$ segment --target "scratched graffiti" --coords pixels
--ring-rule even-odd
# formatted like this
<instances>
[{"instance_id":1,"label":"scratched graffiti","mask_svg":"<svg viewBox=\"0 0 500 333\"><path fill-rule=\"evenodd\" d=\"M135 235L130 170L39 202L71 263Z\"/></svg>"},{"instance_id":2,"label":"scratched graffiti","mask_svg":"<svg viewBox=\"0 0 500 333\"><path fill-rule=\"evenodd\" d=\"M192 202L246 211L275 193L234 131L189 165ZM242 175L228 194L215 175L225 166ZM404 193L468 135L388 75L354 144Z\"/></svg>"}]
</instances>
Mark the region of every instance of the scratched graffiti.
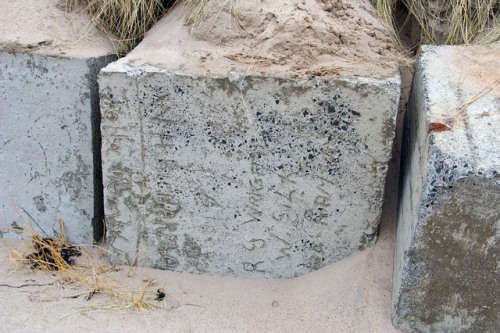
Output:
<instances>
[{"instance_id":1,"label":"scratched graffiti","mask_svg":"<svg viewBox=\"0 0 500 333\"><path fill-rule=\"evenodd\" d=\"M267 87L265 93L249 84L247 90L236 93L218 88L233 84L220 79L208 79L204 87L191 77L179 77L175 80L155 81L154 76L137 79L140 91L141 143L137 170L124 169L127 176L115 172L110 193L116 193L131 188L135 191L133 206L141 211L137 239L137 256L153 267L191 272L264 277L291 277L301 275L344 257L358 247L367 221L378 214L376 205L365 199L381 191L384 174L373 174L371 164L382 160L368 150L372 137L358 134L358 123L364 119L374 127L383 125L376 117L370 118L361 107L362 103L352 101L353 92L343 86L347 93L324 82L312 88L296 90L293 84L277 80L260 82ZM142 182L134 186L134 177ZM372 106L370 112L378 112Z\"/></svg>"}]
</instances>

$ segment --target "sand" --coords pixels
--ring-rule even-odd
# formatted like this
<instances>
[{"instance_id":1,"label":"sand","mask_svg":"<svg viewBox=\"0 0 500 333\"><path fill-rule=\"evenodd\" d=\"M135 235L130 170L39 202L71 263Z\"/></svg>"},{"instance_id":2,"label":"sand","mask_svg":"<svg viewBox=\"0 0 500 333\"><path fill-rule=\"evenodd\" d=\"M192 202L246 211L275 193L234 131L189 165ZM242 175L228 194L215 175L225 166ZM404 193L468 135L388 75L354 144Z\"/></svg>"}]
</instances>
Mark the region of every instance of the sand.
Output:
<instances>
[{"instance_id":1,"label":"sand","mask_svg":"<svg viewBox=\"0 0 500 333\"><path fill-rule=\"evenodd\" d=\"M0 0L0 50L9 52L32 53L61 57L74 57L78 58L89 57L95 57L116 53L109 39L101 34L91 23L88 15L81 6L70 12L66 11L65 0Z\"/></svg>"},{"instance_id":2,"label":"sand","mask_svg":"<svg viewBox=\"0 0 500 333\"><path fill-rule=\"evenodd\" d=\"M344 0L283 0L237 1L215 0L202 11L197 12L195 7L180 5L156 24L147 34L142 43L126 57L134 65L146 64L160 68L195 74L226 75L230 70L255 75L294 78L306 78L312 76L327 76L337 75L350 77L357 76L380 78L392 76L397 70L398 54L389 34L367 0L348 1Z\"/></svg>"},{"instance_id":3,"label":"sand","mask_svg":"<svg viewBox=\"0 0 500 333\"><path fill-rule=\"evenodd\" d=\"M85 300L86 292L74 284L62 280L57 273L52 276L25 268L14 269L8 258L11 249L20 245L16 241L0 240L0 320L2 324L1 332L125 332L266 332L340 332L344 333L355 332L389 333L398 331L392 327L390 320L390 306L393 242L393 227L385 224L379 241L375 247L302 277L288 280L255 280L194 275L147 269L135 269L131 271L128 267L118 267L119 270L104 275L131 289L143 289L150 280L155 282L149 289L145 299L158 307L149 311L134 308L124 309L125 303L114 305L112 297L96 293L90 300ZM76 268L84 272L100 259L94 254L94 258L89 262L81 257ZM155 301L155 290L163 288L167 297L161 302ZM118 309L105 309L111 306L122 308Z\"/></svg>"}]
</instances>

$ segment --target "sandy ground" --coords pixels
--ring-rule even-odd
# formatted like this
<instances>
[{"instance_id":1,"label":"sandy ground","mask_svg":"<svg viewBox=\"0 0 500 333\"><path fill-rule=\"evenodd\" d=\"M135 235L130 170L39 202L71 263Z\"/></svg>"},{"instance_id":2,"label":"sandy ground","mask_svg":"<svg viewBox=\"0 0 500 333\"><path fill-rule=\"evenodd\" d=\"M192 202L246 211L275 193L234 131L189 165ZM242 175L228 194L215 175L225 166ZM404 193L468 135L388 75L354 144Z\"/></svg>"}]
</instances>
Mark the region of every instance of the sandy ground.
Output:
<instances>
[{"instance_id":1,"label":"sandy ground","mask_svg":"<svg viewBox=\"0 0 500 333\"><path fill-rule=\"evenodd\" d=\"M393 76L397 70L399 55L388 31L377 16L373 7L368 0L279 0L237 1L215 0L201 10L197 7L180 5L158 22L146 35L144 39L125 59L135 65L145 64L169 70L198 75L226 75L230 70L251 75L289 78L328 77L334 76L384 78Z\"/></svg>"},{"instance_id":2,"label":"sandy ground","mask_svg":"<svg viewBox=\"0 0 500 333\"><path fill-rule=\"evenodd\" d=\"M10 250L19 246L19 242L2 240L0 244L0 320L3 332L114 332L352 332L399 332L392 327L390 319L390 305L393 247L394 240L392 223L385 223L377 246L303 277L287 280L255 280L194 275L147 269L137 269L131 270L127 267L118 267L118 271L102 274L131 290L137 289L137 297L150 280L154 285L146 289L145 302L155 305L155 309L138 309L131 306L132 302L122 301L115 303L111 297L96 293L90 300L86 300L87 291L70 282L64 282L59 274L50 275L24 268L16 268L9 260ZM80 259L75 269L83 270L97 261L94 250L94 257L89 265L86 259ZM155 293L160 287L166 292L166 298L160 302L155 300Z\"/></svg>"},{"instance_id":3,"label":"sandy ground","mask_svg":"<svg viewBox=\"0 0 500 333\"><path fill-rule=\"evenodd\" d=\"M87 300L89 288L83 288L76 283L64 280L60 273L48 274L14 264L9 258L11 251L17 249L25 252L27 244L12 240L0 239L0 319L2 332L132 332L264 332L301 332L384 333L399 332L392 325L390 320L394 241L395 211L397 192L397 158L391 164L387 193L379 239L374 247L307 275L287 280L261 280L195 275L148 269L132 269L128 267L120 267L98 276L103 286L105 281L114 281L117 296L125 294L138 300L142 291L146 290L144 305L153 305L151 309L134 308L130 299L114 299L107 294L97 293ZM91 271L110 267L96 250L86 252L85 258L80 257L74 269L84 276L92 276ZM161 288L167 294L163 301L156 301L156 291Z\"/></svg>"},{"instance_id":4,"label":"sandy ground","mask_svg":"<svg viewBox=\"0 0 500 333\"><path fill-rule=\"evenodd\" d=\"M61 57L96 57L115 53L115 49L108 38L104 37L91 23L88 15L81 6L68 13L65 6L66 0L27 0L23 1L13 0L0 0L0 50L11 52L32 53Z\"/></svg>"}]
</instances>

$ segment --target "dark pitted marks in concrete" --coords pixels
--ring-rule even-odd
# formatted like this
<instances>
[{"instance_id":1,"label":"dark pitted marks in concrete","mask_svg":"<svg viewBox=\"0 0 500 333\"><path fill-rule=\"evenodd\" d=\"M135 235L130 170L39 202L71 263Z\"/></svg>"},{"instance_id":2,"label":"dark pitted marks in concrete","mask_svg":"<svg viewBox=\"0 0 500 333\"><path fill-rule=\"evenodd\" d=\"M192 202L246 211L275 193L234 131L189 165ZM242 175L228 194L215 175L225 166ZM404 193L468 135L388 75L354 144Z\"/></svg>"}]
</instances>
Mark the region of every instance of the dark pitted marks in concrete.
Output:
<instances>
[{"instance_id":1,"label":"dark pitted marks in concrete","mask_svg":"<svg viewBox=\"0 0 500 333\"><path fill-rule=\"evenodd\" d=\"M382 191L391 147L387 140L386 123L394 120L399 88L386 81L367 81L371 93L360 96L358 82L345 80L333 81L306 80L300 81L246 76L233 73L226 78L200 77L152 71L129 76L107 68L101 77L103 124L103 152L108 157L105 166L106 210L110 216L111 248L124 258L134 257L136 251L143 265L174 270L232 275L272 277L292 277L320 268L372 243L373 224L377 224L383 195ZM133 229L133 224L140 224L139 231ZM137 88L123 90L122 85ZM136 246L127 245L123 238Z\"/></svg>"}]
</instances>

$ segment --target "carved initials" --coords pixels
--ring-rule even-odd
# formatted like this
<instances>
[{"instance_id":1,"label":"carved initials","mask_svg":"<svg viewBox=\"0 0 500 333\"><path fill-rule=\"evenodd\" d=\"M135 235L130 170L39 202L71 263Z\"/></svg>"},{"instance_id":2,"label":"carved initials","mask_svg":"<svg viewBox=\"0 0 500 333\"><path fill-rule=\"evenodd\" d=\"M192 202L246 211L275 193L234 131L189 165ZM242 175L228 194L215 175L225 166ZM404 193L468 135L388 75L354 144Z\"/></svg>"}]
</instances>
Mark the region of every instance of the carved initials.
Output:
<instances>
[{"instance_id":1,"label":"carved initials","mask_svg":"<svg viewBox=\"0 0 500 333\"><path fill-rule=\"evenodd\" d=\"M297 190L294 190L290 191L288 195L285 195L277 191L275 193L281 196L291 202L293 202L292 195L293 197L293 195L296 191Z\"/></svg>"},{"instance_id":2,"label":"carved initials","mask_svg":"<svg viewBox=\"0 0 500 333\"><path fill-rule=\"evenodd\" d=\"M258 191L263 189L263 180L258 178L256 178L252 183L252 180L249 181L250 185L253 189Z\"/></svg>"},{"instance_id":3,"label":"carved initials","mask_svg":"<svg viewBox=\"0 0 500 333\"><path fill-rule=\"evenodd\" d=\"M291 173L287 175L283 173L284 174L278 174L278 175L280 178L281 183L284 184L288 182L293 184L297 183L296 182L290 179L290 176L296 173Z\"/></svg>"},{"instance_id":4,"label":"carved initials","mask_svg":"<svg viewBox=\"0 0 500 333\"><path fill-rule=\"evenodd\" d=\"M285 212L283 213L279 213L273 212L272 217L272 218L278 222L284 222L288 220L290 216L289 215L289 214Z\"/></svg>"},{"instance_id":5,"label":"carved initials","mask_svg":"<svg viewBox=\"0 0 500 333\"><path fill-rule=\"evenodd\" d=\"M258 206L258 205L257 201L258 202L263 200L262 197L251 196L249 199L249 202L253 205Z\"/></svg>"},{"instance_id":6,"label":"carved initials","mask_svg":"<svg viewBox=\"0 0 500 333\"><path fill-rule=\"evenodd\" d=\"M254 272L252 271L260 272L264 272L266 271L257 269L258 265L265 263L262 261L258 262L253 264L249 262L244 262L243 264L243 268L245 271Z\"/></svg>"},{"instance_id":7,"label":"carved initials","mask_svg":"<svg viewBox=\"0 0 500 333\"><path fill-rule=\"evenodd\" d=\"M265 246L265 241L262 239L252 239L248 242L251 243L252 247L247 247L246 245L242 245L249 251L253 251L256 249L260 248L264 248Z\"/></svg>"},{"instance_id":8,"label":"carved initials","mask_svg":"<svg viewBox=\"0 0 500 333\"><path fill-rule=\"evenodd\" d=\"M282 242L287 246L285 247L280 249L280 251L283 255L276 258L276 260L279 260L291 255L287 251L291 249L292 247L290 243L272 233L269 234Z\"/></svg>"},{"instance_id":9,"label":"carved initials","mask_svg":"<svg viewBox=\"0 0 500 333\"><path fill-rule=\"evenodd\" d=\"M248 213L249 216L250 214L251 219L246 221L242 223L242 225L245 224L253 222L258 222L262 221L260 219L256 217L251 214Z\"/></svg>"},{"instance_id":10,"label":"carved initials","mask_svg":"<svg viewBox=\"0 0 500 333\"><path fill-rule=\"evenodd\" d=\"M323 206L325 207L330 206L330 202L329 204L330 199L331 198L319 195L315 198L314 203L317 205Z\"/></svg>"}]
</instances>

